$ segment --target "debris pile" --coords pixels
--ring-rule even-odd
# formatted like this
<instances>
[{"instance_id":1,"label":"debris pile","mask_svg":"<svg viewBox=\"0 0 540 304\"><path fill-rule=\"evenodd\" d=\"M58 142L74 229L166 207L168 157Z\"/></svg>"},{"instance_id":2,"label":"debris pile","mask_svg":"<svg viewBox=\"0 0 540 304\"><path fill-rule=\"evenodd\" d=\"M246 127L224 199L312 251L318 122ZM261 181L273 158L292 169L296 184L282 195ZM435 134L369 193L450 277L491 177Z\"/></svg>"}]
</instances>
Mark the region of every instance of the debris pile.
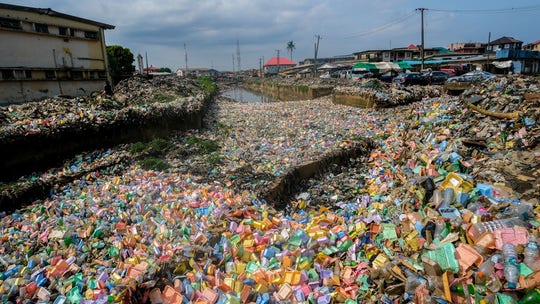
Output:
<instances>
[{"instance_id":1,"label":"debris pile","mask_svg":"<svg viewBox=\"0 0 540 304\"><path fill-rule=\"evenodd\" d=\"M38 133L54 135L69 129L97 128L101 125L106 125L119 120L125 120L134 117L141 118L147 115L160 114L169 114L173 112L182 112L199 108L207 93L195 80L182 80L173 77L163 78L157 78L149 80L143 77L133 77L119 83L114 89L114 98L102 94L98 94L93 96L70 98L60 96L36 102L0 107L0 140L4 141L17 137L33 135Z\"/></svg>"},{"instance_id":2,"label":"debris pile","mask_svg":"<svg viewBox=\"0 0 540 304\"><path fill-rule=\"evenodd\" d=\"M436 86L411 86L405 87L394 84L390 84L382 82L376 79L363 79L355 85L351 87L350 83L334 87L334 93L346 95L361 96L367 99L373 100L374 106L378 108L391 107L410 103L421 100L425 98L432 98L441 96L443 92L442 87Z\"/></svg>"},{"instance_id":3,"label":"debris pile","mask_svg":"<svg viewBox=\"0 0 540 304\"><path fill-rule=\"evenodd\" d=\"M142 303L394 303L399 302L434 303L538 303L540 282L539 233L540 157L538 119L538 80L520 77L506 77L484 83L461 96L426 97L405 106L380 109L360 109L331 104L329 97L304 102L241 104L218 101L210 118L213 127L173 139L175 146L166 156L172 167L164 171L142 170L138 165L126 165L122 173L88 174L55 192L50 198L1 218L2 243L0 265L2 301L24 301L101 303L131 301ZM330 165L328 174L304 182L284 210L277 209L257 197L259 186L242 187L251 177L276 178L289 169L364 136L377 144L370 154L352 160L352 166ZM469 106L468 102L490 113L520 113L516 116L494 117ZM207 162L203 171L192 166Z\"/></svg>"}]
</instances>

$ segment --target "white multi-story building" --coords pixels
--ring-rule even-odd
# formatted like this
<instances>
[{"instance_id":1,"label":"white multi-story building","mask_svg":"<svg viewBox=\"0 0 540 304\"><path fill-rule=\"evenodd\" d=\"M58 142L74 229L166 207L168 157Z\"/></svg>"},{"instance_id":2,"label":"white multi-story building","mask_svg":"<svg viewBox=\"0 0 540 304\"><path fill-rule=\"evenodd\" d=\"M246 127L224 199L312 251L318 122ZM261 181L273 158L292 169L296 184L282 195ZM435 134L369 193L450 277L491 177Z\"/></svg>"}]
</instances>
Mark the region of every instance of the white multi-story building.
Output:
<instances>
[{"instance_id":1,"label":"white multi-story building","mask_svg":"<svg viewBox=\"0 0 540 304\"><path fill-rule=\"evenodd\" d=\"M62 13L49 9L36 8L5 4L0 4L0 104L17 103L41 99L56 95L67 95L74 96L87 95L94 91L102 90L109 77L104 29L114 29L114 26Z\"/></svg>"}]
</instances>

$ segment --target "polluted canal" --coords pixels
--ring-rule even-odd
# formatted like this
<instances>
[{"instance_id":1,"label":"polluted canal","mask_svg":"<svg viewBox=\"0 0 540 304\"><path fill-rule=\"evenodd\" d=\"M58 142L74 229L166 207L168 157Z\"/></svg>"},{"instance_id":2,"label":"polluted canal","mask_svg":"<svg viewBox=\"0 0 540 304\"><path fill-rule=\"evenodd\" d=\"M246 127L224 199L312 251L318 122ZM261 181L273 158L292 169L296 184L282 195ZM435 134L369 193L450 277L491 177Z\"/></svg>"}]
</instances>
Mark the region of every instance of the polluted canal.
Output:
<instances>
[{"instance_id":1,"label":"polluted canal","mask_svg":"<svg viewBox=\"0 0 540 304\"><path fill-rule=\"evenodd\" d=\"M229 88L221 94L224 97L234 100L238 102L247 102L245 103L254 102L273 102L277 100L269 96L247 90L239 86L235 86Z\"/></svg>"},{"instance_id":2,"label":"polluted canal","mask_svg":"<svg viewBox=\"0 0 540 304\"><path fill-rule=\"evenodd\" d=\"M491 92L491 97L474 103L481 108L501 104L497 111L526 113L523 119L516 119L507 125L503 142L499 132L501 120L474 112L455 96L430 97L401 107L372 110L333 104L330 97L284 102L233 102L228 98L218 98L205 118L208 128L190 130L156 142L125 144L65 166L73 170L108 159L131 158L102 170L87 172L68 185L56 188L49 197L2 217L1 289L3 302L108 303L348 303L519 303L537 303L540 271L538 252L539 217L538 202L539 151L535 139L540 116L537 97L515 101L509 110L506 100L510 93L521 96L533 86L521 78L504 78L477 88L478 92ZM349 162L343 165L330 162L334 155ZM48 171L37 179L65 172ZM185 98L186 107L195 101ZM474 134L483 134L482 143ZM345 89L358 90L357 84Z\"/></svg>"}]
</instances>

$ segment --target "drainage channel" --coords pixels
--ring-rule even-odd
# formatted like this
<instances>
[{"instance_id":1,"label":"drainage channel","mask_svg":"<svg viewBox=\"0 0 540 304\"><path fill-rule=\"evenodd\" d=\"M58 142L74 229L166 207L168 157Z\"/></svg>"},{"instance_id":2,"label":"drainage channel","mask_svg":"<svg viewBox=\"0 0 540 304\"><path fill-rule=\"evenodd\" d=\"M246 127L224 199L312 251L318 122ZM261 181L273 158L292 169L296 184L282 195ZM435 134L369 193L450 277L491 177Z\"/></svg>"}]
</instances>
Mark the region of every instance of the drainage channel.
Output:
<instances>
[{"instance_id":1,"label":"drainage channel","mask_svg":"<svg viewBox=\"0 0 540 304\"><path fill-rule=\"evenodd\" d=\"M326 173L334 166L346 166L351 163L354 159L368 155L375 146L375 143L369 139L364 139L360 141L353 142L337 151L333 151L322 155L319 159L303 163L288 170L282 175L277 178L266 188L260 192L260 197L273 206L278 209L285 209L290 208L289 203L295 199L295 197L301 189L300 185L302 185L310 179L320 177Z\"/></svg>"},{"instance_id":2,"label":"drainage channel","mask_svg":"<svg viewBox=\"0 0 540 304\"><path fill-rule=\"evenodd\" d=\"M255 102L270 102L279 101L275 99L275 98L248 90L239 86L235 86L228 89L220 94L224 97L234 100L238 102L244 102L248 103Z\"/></svg>"}]
</instances>

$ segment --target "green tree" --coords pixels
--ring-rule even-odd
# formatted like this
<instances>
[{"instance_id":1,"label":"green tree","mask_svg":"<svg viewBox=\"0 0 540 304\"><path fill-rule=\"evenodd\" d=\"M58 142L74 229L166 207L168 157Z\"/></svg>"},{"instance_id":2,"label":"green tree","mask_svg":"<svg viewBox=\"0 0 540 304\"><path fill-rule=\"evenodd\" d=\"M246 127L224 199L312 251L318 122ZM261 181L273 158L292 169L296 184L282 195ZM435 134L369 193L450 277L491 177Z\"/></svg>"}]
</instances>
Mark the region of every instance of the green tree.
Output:
<instances>
[{"instance_id":1,"label":"green tree","mask_svg":"<svg viewBox=\"0 0 540 304\"><path fill-rule=\"evenodd\" d=\"M167 67L163 68L161 68L160 67L159 72L163 72L172 73L171 69Z\"/></svg>"},{"instance_id":2,"label":"green tree","mask_svg":"<svg viewBox=\"0 0 540 304\"><path fill-rule=\"evenodd\" d=\"M292 55L293 51L296 47L293 41L292 40L288 42L286 48L289 51L290 55L290 59L292 62Z\"/></svg>"},{"instance_id":3,"label":"green tree","mask_svg":"<svg viewBox=\"0 0 540 304\"><path fill-rule=\"evenodd\" d=\"M117 84L121 80L128 78L132 76L135 69L133 64L134 60L134 56L130 49L117 45L113 45L111 46L107 46L107 53L109 65L109 69L112 77L113 84Z\"/></svg>"}]
</instances>

